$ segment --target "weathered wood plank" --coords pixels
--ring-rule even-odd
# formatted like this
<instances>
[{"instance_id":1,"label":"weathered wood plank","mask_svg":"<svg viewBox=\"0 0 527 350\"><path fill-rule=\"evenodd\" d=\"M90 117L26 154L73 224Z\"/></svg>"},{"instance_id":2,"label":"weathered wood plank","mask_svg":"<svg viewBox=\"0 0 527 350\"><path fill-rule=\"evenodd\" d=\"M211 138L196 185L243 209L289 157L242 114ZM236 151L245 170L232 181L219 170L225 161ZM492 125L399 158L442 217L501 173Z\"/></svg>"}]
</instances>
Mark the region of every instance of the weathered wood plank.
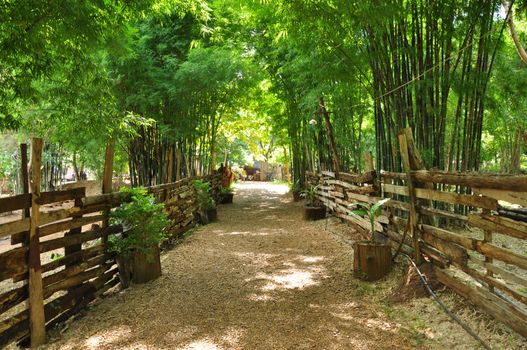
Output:
<instances>
[{"instance_id":1,"label":"weathered wood plank","mask_svg":"<svg viewBox=\"0 0 527 350\"><path fill-rule=\"evenodd\" d=\"M497 280L491 276L486 275L463 264L456 265L464 272L470 276L475 279L483 282L487 284L491 292L493 292L494 288L498 289L508 294L517 300L524 304L527 304L527 296L524 295L510 288L505 284L498 280Z\"/></svg>"},{"instance_id":2,"label":"weathered wood plank","mask_svg":"<svg viewBox=\"0 0 527 350\"><path fill-rule=\"evenodd\" d=\"M63 220L74 216L79 214L80 210L79 208L73 208L61 209L40 214L39 225L46 225L54 222Z\"/></svg>"},{"instance_id":3,"label":"weathered wood plank","mask_svg":"<svg viewBox=\"0 0 527 350\"><path fill-rule=\"evenodd\" d=\"M70 229L77 228L96 222L102 221L106 217L103 215L96 215L92 216L88 216L80 218L74 218L70 220L62 221L54 223L39 227L39 237L43 237L59 232L66 231ZM19 228L17 233L13 234L12 239L12 244L17 244L22 242L25 232L20 232Z\"/></svg>"},{"instance_id":4,"label":"weathered wood plank","mask_svg":"<svg viewBox=\"0 0 527 350\"><path fill-rule=\"evenodd\" d=\"M500 275L502 278L519 285L527 289L527 280L524 279L513 273L492 264L478 259L472 258L470 261L486 269L491 271L496 274Z\"/></svg>"},{"instance_id":5,"label":"weathered wood plank","mask_svg":"<svg viewBox=\"0 0 527 350\"><path fill-rule=\"evenodd\" d=\"M53 203L66 201L75 199L85 197L86 191L85 186L80 188L75 188L67 190L56 191L42 192L37 204L44 205Z\"/></svg>"},{"instance_id":6,"label":"weathered wood plank","mask_svg":"<svg viewBox=\"0 0 527 350\"><path fill-rule=\"evenodd\" d=\"M98 277L104 274L113 264L113 262L111 263L102 265L92 269L83 271L58 281L45 287L44 292L45 297L48 298L57 292L63 290L67 290L77 286L88 280Z\"/></svg>"},{"instance_id":7,"label":"weathered wood plank","mask_svg":"<svg viewBox=\"0 0 527 350\"><path fill-rule=\"evenodd\" d=\"M349 190L358 194L368 194L376 192L376 189L372 186L359 186L353 185L344 181L338 180L327 180L326 183L330 185L334 185L343 187Z\"/></svg>"},{"instance_id":8,"label":"weathered wood plank","mask_svg":"<svg viewBox=\"0 0 527 350\"><path fill-rule=\"evenodd\" d=\"M29 242L29 256L28 260L29 278L29 319L31 339L31 347L38 347L46 342L44 305L43 300L43 291L39 245L38 227L40 223L40 207L38 203L40 196L41 175L42 139L32 138L31 149L32 153L31 158L32 179L31 188L31 212Z\"/></svg>"},{"instance_id":9,"label":"weathered wood plank","mask_svg":"<svg viewBox=\"0 0 527 350\"><path fill-rule=\"evenodd\" d=\"M454 193L421 188L415 188L416 197L418 198L445 202L453 204L459 204L482 208L492 210L498 210L498 204L496 199L484 196L459 194ZM388 184L383 184L383 191L405 196L409 196L409 191L407 187Z\"/></svg>"},{"instance_id":10,"label":"weathered wood plank","mask_svg":"<svg viewBox=\"0 0 527 350\"><path fill-rule=\"evenodd\" d=\"M106 228L102 228L97 230L88 231L77 234L66 236L59 238L41 242L40 247L40 252L42 253L61 248L83 243L92 240L106 236L110 234L114 234L122 231L122 228L118 226L111 226Z\"/></svg>"},{"instance_id":11,"label":"weathered wood plank","mask_svg":"<svg viewBox=\"0 0 527 350\"><path fill-rule=\"evenodd\" d=\"M355 184L369 183L373 182L376 178L376 173L375 171L371 171L369 172L365 172L361 174L356 174L340 173L340 180L350 183Z\"/></svg>"},{"instance_id":12,"label":"weathered wood plank","mask_svg":"<svg viewBox=\"0 0 527 350\"><path fill-rule=\"evenodd\" d=\"M473 188L482 188L506 190L517 192L527 192L527 176L509 175L500 174L500 175L477 173L460 173L440 171L434 171L423 170L412 172L412 176L415 180L425 182L442 183L454 185L465 186Z\"/></svg>"},{"instance_id":13,"label":"weathered wood plank","mask_svg":"<svg viewBox=\"0 0 527 350\"><path fill-rule=\"evenodd\" d=\"M45 276L43 279L44 288L54 283L60 282L62 280L72 277L97 265L103 264L107 261L112 258L112 254L103 254L77 264L69 266L65 269L50 275Z\"/></svg>"},{"instance_id":14,"label":"weathered wood plank","mask_svg":"<svg viewBox=\"0 0 527 350\"><path fill-rule=\"evenodd\" d=\"M436 275L439 281L467 299L500 321L506 324L523 336L527 338L527 315L516 308L509 303L482 288L475 286L471 286L459 280L440 269L436 269Z\"/></svg>"},{"instance_id":15,"label":"weathered wood plank","mask_svg":"<svg viewBox=\"0 0 527 350\"><path fill-rule=\"evenodd\" d=\"M29 230L30 224L30 220L29 218L26 218L15 221L6 223L0 225L0 238L6 237L12 235L22 233L27 233ZM16 243L11 242L13 245L22 242L20 241Z\"/></svg>"},{"instance_id":16,"label":"weathered wood plank","mask_svg":"<svg viewBox=\"0 0 527 350\"><path fill-rule=\"evenodd\" d=\"M520 239L527 240L527 225L523 223L514 220L493 215L486 215L470 214L468 219L469 223L473 225L482 229L507 235Z\"/></svg>"},{"instance_id":17,"label":"weathered wood plank","mask_svg":"<svg viewBox=\"0 0 527 350\"><path fill-rule=\"evenodd\" d=\"M462 265L466 265L469 258L469 256L466 250L460 246L445 240L443 240L427 232L422 232L422 238L425 243L433 247L450 259L450 260Z\"/></svg>"},{"instance_id":18,"label":"weathered wood plank","mask_svg":"<svg viewBox=\"0 0 527 350\"><path fill-rule=\"evenodd\" d=\"M31 194L21 194L15 196L0 198L0 213L12 211L29 208L31 207Z\"/></svg>"},{"instance_id":19,"label":"weathered wood plank","mask_svg":"<svg viewBox=\"0 0 527 350\"><path fill-rule=\"evenodd\" d=\"M18 247L5 252L0 255L0 281L10 278L18 274L21 274L26 272L28 268L27 259L28 247Z\"/></svg>"},{"instance_id":20,"label":"weathered wood plank","mask_svg":"<svg viewBox=\"0 0 527 350\"><path fill-rule=\"evenodd\" d=\"M1 294L0 297L0 314L2 314L13 307L27 300L28 296L28 289L26 285L10 290Z\"/></svg>"},{"instance_id":21,"label":"weathered wood plank","mask_svg":"<svg viewBox=\"0 0 527 350\"><path fill-rule=\"evenodd\" d=\"M427 207L418 206L417 208L419 213L425 215L446 217L446 218L458 220L466 222L467 220L468 222L468 217L464 215L458 214L448 211Z\"/></svg>"}]
</instances>

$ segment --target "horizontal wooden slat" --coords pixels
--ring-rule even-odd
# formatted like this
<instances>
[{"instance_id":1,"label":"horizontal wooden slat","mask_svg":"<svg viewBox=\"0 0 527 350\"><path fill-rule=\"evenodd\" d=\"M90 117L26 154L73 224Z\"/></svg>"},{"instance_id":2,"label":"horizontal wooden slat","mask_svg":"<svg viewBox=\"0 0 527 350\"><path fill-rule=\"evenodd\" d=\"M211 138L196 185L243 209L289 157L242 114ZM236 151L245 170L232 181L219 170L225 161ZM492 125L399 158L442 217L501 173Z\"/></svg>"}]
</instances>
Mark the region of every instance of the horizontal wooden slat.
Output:
<instances>
[{"instance_id":1,"label":"horizontal wooden slat","mask_svg":"<svg viewBox=\"0 0 527 350\"><path fill-rule=\"evenodd\" d=\"M25 218L19 220L2 224L0 224L0 238L6 237L12 235L21 233L26 232L29 230L30 220L29 218ZM15 244L17 243L12 243Z\"/></svg>"},{"instance_id":2,"label":"horizontal wooden slat","mask_svg":"<svg viewBox=\"0 0 527 350\"><path fill-rule=\"evenodd\" d=\"M486 262L478 259L472 258L470 261L496 274L498 274L504 279L506 279L521 286L527 290L527 280L522 278L515 274L499 267L491 263Z\"/></svg>"},{"instance_id":3,"label":"horizontal wooden slat","mask_svg":"<svg viewBox=\"0 0 527 350\"><path fill-rule=\"evenodd\" d=\"M417 198L446 202L448 203L465 205L487 209L492 210L498 210L498 204L496 200L492 198L484 196L470 195L460 194L454 193L421 188L416 188L415 193ZM383 184L383 191L405 196L409 196L409 191L407 187L387 184Z\"/></svg>"},{"instance_id":4,"label":"horizontal wooden slat","mask_svg":"<svg viewBox=\"0 0 527 350\"><path fill-rule=\"evenodd\" d=\"M486 189L477 188L473 188L473 191L489 197L494 198L498 200L505 201L513 204L517 204L522 206L527 207L527 192L521 192L510 190Z\"/></svg>"},{"instance_id":5,"label":"horizontal wooden slat","mask_svg":"<svg viewBox=\"0 0 527 350\"><path fill-rule=\"evenodd\" d=\"M119 192L114 192L112 193L104 194L87 197L83 198L82 201L83 207L105 204L107 205L116 206L120 204L129 200L130 195L125 193Z\"/></svg>"},{"instance_id":6,"label":"horizontal wooden slat","mask_svg":"<svg viewBox=\"0 0 527 350\"><path fill-rule=\"evenodd\" d=\"M40 205L44 205L53 203L57 202L61 202L74 199L79 198L85 197L86 190L85 187L77 188L67 190L57 191L42 192L40 196L35 202Z\"/></svg>"},{"instance_id":7,"label":"horizontal wooden slat","mask_svg":"<svg viewBox=\"0 0 527 350\"><path fill-rule=\"evenodd\" d=\"M87 216L79 218L74 218L70 220L62 221L54 223L39 227L38 231L40 237L44 237L58 232L66 231L72 229L77 228L96 222L104 220L106 216L104 215L95 215L93 216ZM21 232L13 235L11 244L17 244L23 242L25 232Z\"/></svg>"},{"instance_id":8,"label":"horizontal wooden slat","mask_svg":"<svg viewBox=\"0 0 527 350\"><path fill-rule=\"evenodd\" d=\"M95 268L88 270L83 271L79 273L66 278L49 285L44 288L44 298L48 298L58 291L70 289L83 283L84 282L97 277L101 275L111 267L113 263L105 264Z\"/></svg>"},{"instance_id":9,"label":"horizontal wooden slat","mask_svg":"<svg viewBox=\"0 0 527 350\"><path fill-rule=\"evenodd\" d=\"M59 238L46 241L40 243L40 252L42 253L61 248L79 244L105 236L110 234L119 233L122 229L117 226L111 226L106 228L91 231L83 232L78 234L70 235Z\"/></svg>"},{"instance_id":10,"label":"horizontal wooden slat","mask_svg":"<svg viewBox=\"0 0 527 350\"><path fill-rule=\"evenodd\" d=\"M436 269L436 275L439 281L461 295L468 299L475 305L481 308L494 317L504 323L508 325L522 336L527 337L527 327L525 326L527 322L527 315L516 308L509 303L482 288L475 286L471 286L460 280L450 275L446 272L440 269Z\"/></svg>"},{"instance_id":11,"label":"horizontal wooden slat","mask_svg":"<svg viewBox=\"0 0 527 350\"><path fill-rule=\"evenodd\" d=\"M518 192L527 192L527 176L509 175L500 174L500 175L493 174L473 173L459 173L439 171L429 171L423 170L421 171L412 171L411 175L414 180L424 182L442 183L456 185L479 188L483 188L507 190Z\"/></svg>"},{"instance_id":12,"label":"horizontal wooden slat","mask_svg":"<svg viewBox=\"0 0 527 350\"><path fill-rule=\"evenodd\" d=\"M97 245L68 255L61 258L57 260L52 261L42 265L42 271L45 272L53 270L63 266L71 264L90 259L104 252L105 252L105 247L102 243L101 245Z\"/></svg>"},{"instance_id":13,"label":"horizontal wooden slat","mask_svg":"<svg viewBox=\"0 0 527 350\"><path fill-rule=\"evenodd\" d=\"M456 243L467 249L476 251L488 257L500 260L506 263L514 265L527 270L527 257L516 253L510 250L502 248L481 240L471 239L452 232L427 225L419 225L423 231L433 234L442 239Z\"/></svg>"},{"instance_id":14,"label":"horizontal wooden slat","mask_svg":"<svg viewBox=\"0 0 527 350\"><path fill-rule=\"evenodd\" d=\"M464 215L458 214L451 212L433 208L420 206L417 206L417 209L421 215L422 214L432 216L439 216L462 221L468 221L468 217Z\"/></svg>"},{"instance_id":15,"label":"horizontal wooden slat","mask_svg":"<svg viewBox=\"0 0 527 350\"><path fill-rule=\"evenodd\" d=\"M517 238L525 240L527 239L527 225L520 223L514 223L514 220L505 218L498 217L491 215L487 215L469 214L469 223L484 230L495 232L511 236Z\"/></svg>"},{"instance_id":16,"label":"horizontal wooden slat","mask_svg":"<svg viewBox=\"0 0 527 350\"><path fill-rule=\"evenodd\" d=\"M506 293L522 303L527 304L527 296L512 289L508 286L502 282L490 276L484 274L467 266L462 264L458 264L457 267L459 267L462 271L470 276L475 279L481 281L485 283L489 286L500 290Z\"/></svg>"},{"instance_id":17,"label":"horizontal wooden slat","mask_svg":"<svg viewBox=\"0 0 527 350\"><path fill-rule=\"evenodd\" d=\"M29 208L31 207L31 194L21 194L15 196L0 198L0 213Z\"/></svg>"},{"instance_id":18,"label":"horizontal wooden slat","mask_svg":"<svg viewBox=\"0 0 527 350\"><path fill-rule=\"evenodd\" d=\"M51 284L59 282L59 281L76 275L97 265L103 264L103 263L112 258L112 254L102 254L104 255L97 256L88 260L72 266L70 266L65 269L50 275L45 276L43 279L43 286L45 287Z\"/></svg>"},{"instance_id":19,"label":"horizontal wooden slat","mask_svg":"<svg viewBox=\"0 0 527 350\"><path fill-rule=\"evenodd\" d=\"M28 298L28 290L26 285L13 289L3 293L0 296L0 314L1 314L24 301Z\"/></svg>"},{"instance_id":20,"label":"horizontal wooden slat","mask_svg":"<svg viewBox=\"0 0 527 350\"><path fill-rule=\"evenodd\" d=\"M40 226L45 225L58 221L73 217L74 216L79 214L80 210L79 208L73 207L75 208L61 209L57 210L43 213L40 214L39 224L42 225Z\"/></svg>"},{"instance_id":21,"label":"horizontal wooden slat","mask_svg":"<svg viewBox=\"0 0 527 350\"><path fill-rule=\"evenodd\" d=\"M0 254L0 281L10 278L18 274L24 273L27 269L27 247L18 247Z\"/></svg>"},{"instance_id":22,"label":"horizontal wooden slat","mask_svg":"<svg viewBox=\"0 0 527 350\"><path fill-rule=\"evenodd\" d=\"M367 183L372 182L376 179L376 174L375 170L370 172L366 172L361 174L356 174L340 173L340 179L349 183L357 184L358 183Z\"/></svg>"},{"instance_id":23,"label":"horizontal wooden slat","mask_svg":"<svg viewBox=\"0 0 527 350\"><path fill-rule=\"evenodd\" d=\"M326 183L330 185L340 186L345 188L353 192L360 194L367 194L371 193L376 192L375 188L371 186L359 186L353 185L344 181L336 180L327 180Z\"/></svg>"}]
</instances>

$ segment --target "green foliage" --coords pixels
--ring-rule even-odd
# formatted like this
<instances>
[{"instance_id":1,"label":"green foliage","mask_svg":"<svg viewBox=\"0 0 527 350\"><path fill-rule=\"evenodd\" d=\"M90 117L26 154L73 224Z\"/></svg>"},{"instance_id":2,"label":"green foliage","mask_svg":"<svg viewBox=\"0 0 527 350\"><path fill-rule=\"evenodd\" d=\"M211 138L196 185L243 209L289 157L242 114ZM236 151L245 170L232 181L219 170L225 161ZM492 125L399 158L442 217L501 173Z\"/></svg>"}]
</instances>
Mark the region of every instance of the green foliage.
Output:
<instances>
[{"instance_id":1,"label":"green foliage","mask_svg":"<svg viewBox=\"0 0 527 350\"><path fill-rule=\"evenodd\" d=\"M201 211L205 211L208 209L216 207L216 203L210 194L211 190L211 186L210 182L199 180L193 180L192 183L194 187L196 194L196 201L200 210Z\"/></svg>"},{"instance_id":2,"label":"green foliage","mask_svg":"<svg viewBox=\"0 0 527 350\"><path fill-rule=\"evenodd\" d=\"M318 205L317 192L320 186L320 185L316 184L318 185L312 185L306 189L305 189L301 192L301 196L303 196L306 200L306 206L310 207L314 207Z\"/></svg>"},{"instance_id":3,"label":"green foliage","mask_svg":"<svg viewBox=\"0 0 527 350\"><path fill-rule=\"evenodd\" d=\"M111 224L116 225L122 225L124 230L124 237L120 237L115 235L110 237L109 242L109 250L118 254L127 256L136 251L145 253L153 247L157 246L168 238L165 232L170 223L168 215L164 210L164 203L156 204L153 196L147 194L146 188L131 188L133 189L122 188L121 191L125 196L130 196L130 202L123 203L111 213Z\"/></svg>"},{"instance_id":4,"label":"green foliage","mask_svg":"<svg viewBox=\"0 0 527 350\"><path fill-rule=\"evenodd\" d=\"M365 203L355 203L349 206L353 207L359 207L362 209L356 209L352 211L355 215L363 216L367 216L370 221L371 227L371 240L374 241L375 223L375 219L382 214L382 206L391 200L389 198L385 198L373 204Z\"/></svg>"},{"instance_id":5,"label":"green foliage","mask_svg":"<svg viewBox=\"0 0 527 350\"><path fill-rule=\"evenodd\" d=\"M220 192L222 194L228 194L233 193L233 189L232 186L227 186L229 187L221 187Z\"/></svg>"}]
</instances>

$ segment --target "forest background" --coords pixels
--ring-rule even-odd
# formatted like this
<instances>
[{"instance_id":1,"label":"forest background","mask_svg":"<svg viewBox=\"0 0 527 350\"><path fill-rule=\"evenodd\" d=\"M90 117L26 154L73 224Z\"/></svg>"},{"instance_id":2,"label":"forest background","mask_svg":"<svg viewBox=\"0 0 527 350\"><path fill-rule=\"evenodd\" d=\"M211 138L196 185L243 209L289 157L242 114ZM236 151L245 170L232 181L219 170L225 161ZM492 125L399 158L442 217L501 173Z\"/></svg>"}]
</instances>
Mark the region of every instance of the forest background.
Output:
<instances>
[{"instance_id":1,"label":"forest background","mask_svg":"<svg viewBox=\"0 0 527 350\"><path fill-rule=\"evenodd\" d=\"M66 168L73 167L78 175L87 168L97 177L102 175L105 147L112 139L116 146L115 173L129 173L132 185L153 185L191 175L207 174L227 158L232 165L246 165L258 160L278 164L293 170L293 181L301 182L305 170L333 169L331 151L320 103L321 96L330 115L342 169L353 173L363 170L363 153L373 152L378 170L401 170L396 133L402 128L410 126L427 167L456 171L484 171L514 173L527 172L527 100L523 97L527 87L527 65L519 58L505 19L510 8L520 42L527 42L526 1L472 0L391 0L387 1L313 0L136 0L46 1L17 0L0 3L0 181L7 178L12 191L16 191L20 160L18 144L34 136L44 137L45 182L49 188L61 183Z\"/></svg>"}]
</instances>

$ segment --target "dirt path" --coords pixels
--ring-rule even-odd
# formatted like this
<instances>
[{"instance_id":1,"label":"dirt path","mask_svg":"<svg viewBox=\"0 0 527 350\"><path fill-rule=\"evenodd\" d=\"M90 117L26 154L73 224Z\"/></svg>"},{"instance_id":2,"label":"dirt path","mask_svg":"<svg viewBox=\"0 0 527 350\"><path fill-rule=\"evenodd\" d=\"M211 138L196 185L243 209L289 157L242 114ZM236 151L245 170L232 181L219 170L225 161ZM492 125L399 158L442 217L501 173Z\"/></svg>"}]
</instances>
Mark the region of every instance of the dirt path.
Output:
<instances>
[{"instance_id":1,"label":"dirt path","mask_svg":"<svg viewBox=\"0 0 527 350\"><path fill-rule=\"evenodd\" d=\"M410 349L407 339L399 335L399 326L388 319L378 307L366 299L351 275L351 254L349 245L344 244L315 224L303 221L301 204L291 202L284 186L254 183L244 183L237 188L234 204L221 206L219 210L220 221L198 229L182 243L162 256L163 277L147 285L137 286L105 299L79 320L71 322L68 329L48 345L49 349L338 349Z\"/></svg>"}]
</instances>

